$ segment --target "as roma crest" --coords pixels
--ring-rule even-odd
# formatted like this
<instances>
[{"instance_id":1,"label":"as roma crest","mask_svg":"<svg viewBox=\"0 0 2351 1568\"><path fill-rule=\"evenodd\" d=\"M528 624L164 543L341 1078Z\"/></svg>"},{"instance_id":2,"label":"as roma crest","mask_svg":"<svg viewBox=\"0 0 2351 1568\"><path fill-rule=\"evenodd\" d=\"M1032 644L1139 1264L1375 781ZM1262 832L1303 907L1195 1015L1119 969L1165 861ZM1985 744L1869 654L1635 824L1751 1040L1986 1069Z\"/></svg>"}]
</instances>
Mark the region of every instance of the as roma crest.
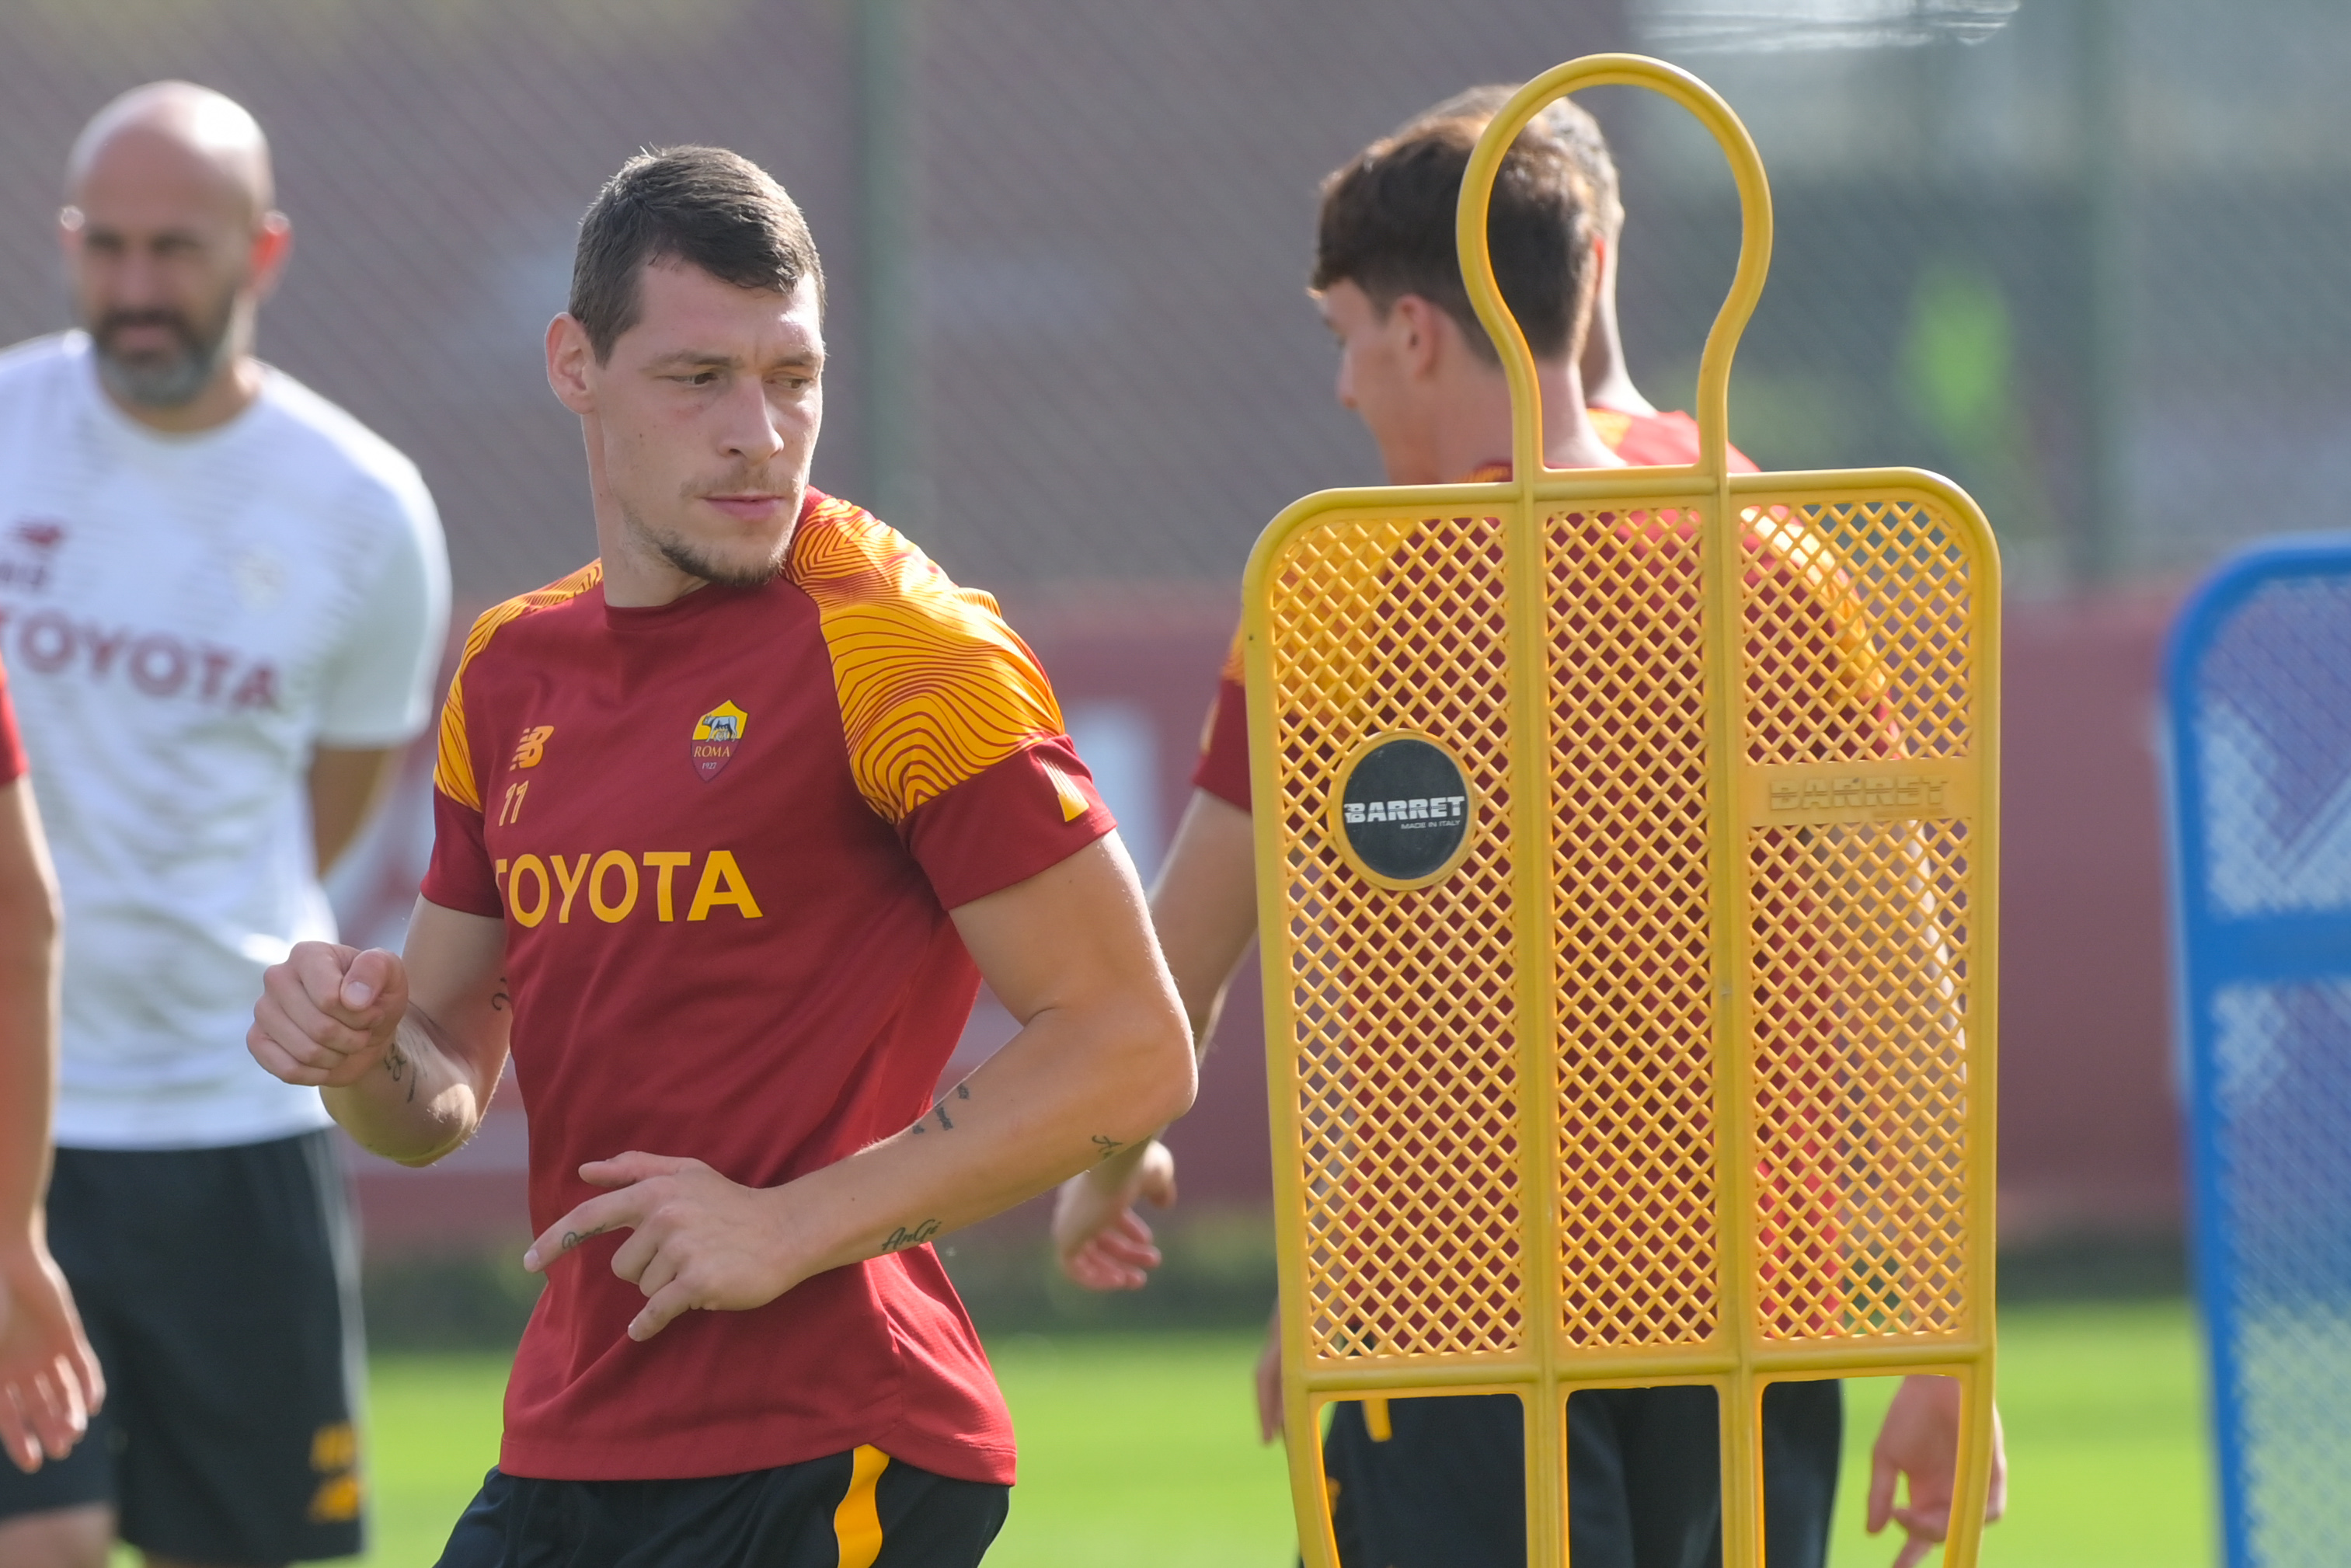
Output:
<instances>
[{"instance_id":1,"label":"as roma crest","mask_svg":"<svg viewBox=\"0 0 2351 1568\"><path fill-rule=\"evenodd\" d=\"M692 759L698 775L706 782L716 776L729 762L745 731L747 715L730 701L723 703L696 720L692 737Z\"/></svg>"}]
</instances>

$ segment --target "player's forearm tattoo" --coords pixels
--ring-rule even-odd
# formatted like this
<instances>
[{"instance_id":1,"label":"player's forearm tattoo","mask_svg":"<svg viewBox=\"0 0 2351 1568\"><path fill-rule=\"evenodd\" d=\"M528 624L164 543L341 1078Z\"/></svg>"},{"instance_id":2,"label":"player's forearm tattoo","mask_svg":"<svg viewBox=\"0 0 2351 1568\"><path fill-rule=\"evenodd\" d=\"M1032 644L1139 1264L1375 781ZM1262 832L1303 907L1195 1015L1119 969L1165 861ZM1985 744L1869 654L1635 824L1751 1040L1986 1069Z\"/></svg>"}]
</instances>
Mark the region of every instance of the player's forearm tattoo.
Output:
<instances>
[{"instance_id":1,"label":"player's forearm tattoo","mask_svg":"<svg viewBox=\"0 0 2351 1568\"><path fill-rule=\"evenodd\" d=\"M903 1226L895 1228L881 1247L883 1253L891 1253L924 1244L936 1235L940 1228L940 1221L935 1218L922 1221L911 1230Z\"/></svg>"},{"instance_id":2,"label":"player's forearm tattoo","mask_svg":"<svg viewBox=\"0 0 2351 1568\"><path fill-rule=\"evenodd\" d=\"M1127 1145L1123 1142L1095 1134L1091 1139L1096 1148L1098 1161L1107 1161Z\"/></svg>"},{"instance_id":3,"label":"player's forearm tattoo","mask_svg":"<svg viewBox=\"0 0 2351 1568\"><path fill-rule=\"evenodd\" d=\"M413 1103L416 1090L416 1074L411 1061L401 1049L395 1039L388 1050L384 1064L388 1076L396 1083L405 1079L407 1084L406 1102Z\"/></svg>"},{"instance_id":4,"label":"player's forearm tattoo","mask_svg":"<svg viewBox=\"0 0 2351 1568\"><path fill-rule=\"evenodd\" d=\"M942 1131L952 1131L956 1125L947 1110L947 1100L944 1099L908 1130L919 1135L926 1131L926 1124L932 1117L935 1117ZM968 1101L971 1097L967 1085L957 1084L951 1098L956 1101Z\"/></svg>"}]
</instances>

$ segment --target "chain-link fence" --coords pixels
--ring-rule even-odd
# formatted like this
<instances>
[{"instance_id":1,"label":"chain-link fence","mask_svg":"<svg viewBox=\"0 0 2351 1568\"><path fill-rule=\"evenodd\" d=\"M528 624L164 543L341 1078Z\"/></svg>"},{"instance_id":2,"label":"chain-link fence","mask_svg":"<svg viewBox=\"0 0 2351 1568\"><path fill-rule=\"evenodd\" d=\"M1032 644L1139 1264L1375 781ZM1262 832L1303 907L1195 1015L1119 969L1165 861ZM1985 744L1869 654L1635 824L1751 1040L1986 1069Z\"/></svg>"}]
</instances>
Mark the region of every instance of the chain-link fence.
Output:
<instances>
[{"instance_id":1,"label":"chain-link fence","mask_svg":"<svg viewBox=\"0 0 2351 1568\"><path fill-rule=\"evenodd\" d=\"M0 339L63 324L50 234L59 171L75 129L112 91L161 74L194 77L246 100L272 134L299 247L282 296L264 315L264 350L381 430L421 461L447 517L462 599L484 601L563 572L591 549L576 438L538 369L541 329L562 300L575 221L603 177L638 145L699 139L734 146L771 168L804 204L831 266L834 370L818 482L883 502L961 575L989 585L1233 579L1257 527L1298 492L1369 471L1369 445L1331 402L1325 339L1302 298L1314 180L1367 136L1466 80L1510 75L1614 39L1596 6L1512 0L1464 16L1387 3L1352 8L1343 26L1306 5L970 2L914 7L897 0L30 0L13 8L0 60L0 119L13 159L0 172Z\"/></svg>"},{"instance_id":2,"label":"chain-link fence","mask_svg":"<svg viewBox=\"0 0 2351 1568\"><path fill-rule=\"evenodd\" d=\"M0 342L66 325L52 236L67 146L101 101L142 79L185 75L246 101L273 135L298 254L262 325L263 350L413 455L442 503L465 610L567 572L593 549L577 429L543 386L539 334L563 298L576 220L601 180L636 147L690 139L733 145L773 170L804 203L830 265L833 367L817 482L877 506L967 582L998 590L1039 642L1144 859L1174 815L1249 543L1279 507L1312 488L1380 477L1370 439L1332 397L1332 348L1305 298L1317 179L1372 137L1471 82L1516 80L1581 52L1650 46L1713 80L1755 131L1780 214L1775 267L1733 376L1733 437L1768 467L1915 463L1949 473L1983 500L2024 587L2186 570L2241 535L2332 524L2330 479L2351 465L2351 283L2335 259L2351 230L2351 105L2332 78L2351 48L2351 10L2312 0L2023 0L2000 27L2004 0L9 0L0 33ZM1621 295L1634 372L1657 402L1686 405L1704 331L1728 280L1737 225L1720 159L1677 113L1613 89L1591 99L1619 147L1628 218ZM387 936L407 904L428 824L420 774L341 891L356 936ZM1761 46L1870 38L1748 26L1766 12L1974 13L1979 41L1819 49ZM1234 1051L1229 1144L1264 1158L1262 1086Z\"/></svg>"},{"instance_id":3,"label":"chain-link fence","mask_svg":"<svg viewBox=\"0 0 2351 1568\"><path fill-rule=\"evenodd\" d=\"M50 235L59 165L75 128L111 91L160 74L193 76L247 100L275 136L298 258L265 321L266 350L417 455L447 511L463 597L479 601L545 580L590 549L575 444L538 373L538 330L561 299L574 222L601 178L637 145L693 138L733 144L772 167L806 204L831 264L836 372L819 480L884 504L963 576L1008 590L1229 582L1260 523L1305 489L1377 476L1369 442L1331 399L1328 342L1302 299L1316 178L1371 136L1469 81L1514 78L1583 50L1651 44L1675 52L1725 90L1761 142L1780 207L1778 262L1736 378L1734 436L1769 465L1916 461L1951 472L1986 501L2025 580L2192 565L2223 538L2322 520L2325 479L2351 461L2351 285L2332 261L2351 225L2351 110L2329 74L2351 43L2351 13L2311 0L2251 0L2221 10L2180 0L2030 0L1977 45L1707 53L1705 20L1774 10L1758 0L1489 0L1453 5L956 0L16 0L0 56L0 339L62 323ZM1675 110L1593 95L1622 151L1630 213L1623 301L1635 371L1661 402L1684 400L1736 231L1719 162ZM2249 504L2234 476L2249 459L2265 467L2262 504Z\"/></svg>"},{"instance_id":4,"label":"chain-link fence","mask_svg":"<svg viewBox=\"0 0 2351 1568\"><path fill-rule=\"evenodd\" d=\"M2309 0L2252 0L2224 7L2180 0L2025 0L2006 28L1970 47L1684 54L1743 114L1771 170L1779 220L1776 264L1733 378L1733 434L1769 467L1909 461L1951 473L1976 494L2004 535L2012 582L2032 586L2189 570L2251 534L2331 526L2332 486L2351 461L2351 279L2332 260L2351 231L2351 107L2333 78L2351 42L2351 11ZM1632 356L1665 388L1689 384L1706 312L1728 275L1729 181L1690 129L1644 104L1611 119L1630 145L1625 306ZM1635 25L1688 39L1691 0L1648 0Z\"/></svg>"},{"instance_id":5,"label":"chain-link fence","mask_svg":"<svg viewBox=\"0 0 2351 1568\"><path fill-rule=\"evenodd\" d=\"M576 221L602 178L642 143L694 139L727 141L763 162L801 195L825 233L839 234L851 192L839 144L849 97L839 63L843 23L830 6L763 7L750 0L13 0L0 26L0 120L10 157L0 168L0 338L12 339L65 324L53 235L65 152L80 123L113 92L157 76L185 76L225 90L252 108L274 140L281 204L295 219L297 249L281 294L262 314L262 351L355 413L418 459L446 517L462 599L478 604L535 585L593 553L575 424L545 390L538 335L564 298Z\"/></svg>"}]
</instances>

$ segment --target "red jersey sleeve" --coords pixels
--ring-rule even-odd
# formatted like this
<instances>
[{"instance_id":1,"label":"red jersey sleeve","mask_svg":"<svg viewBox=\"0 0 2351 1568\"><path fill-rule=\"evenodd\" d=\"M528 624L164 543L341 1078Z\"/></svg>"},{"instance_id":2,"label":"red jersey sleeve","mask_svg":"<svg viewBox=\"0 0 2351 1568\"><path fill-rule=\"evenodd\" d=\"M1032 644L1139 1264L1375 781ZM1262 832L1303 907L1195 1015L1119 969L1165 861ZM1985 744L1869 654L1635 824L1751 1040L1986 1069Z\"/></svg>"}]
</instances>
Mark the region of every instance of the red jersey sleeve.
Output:
<instances>
[{"instance_id":1,"label":"red jersey sleeve","mask_svg":"<svg viewBox=\"0 0 2351 1568\"><path fill-rule=\"evenodd\" d=\"M503 904L485 845L483 814L478 810L454 800L436 789L434 795L434 843L421 889L423 897L442 907L495 918L504 916Z\"/></svg>"},{"instance_id":2,"label":"red jersey sleeve","mask_svg":"<svg viewBox=\"0 0 2351 1568\"><path fill-rule=\"evenodd\" d=\"M475 762L466 704L467 685L476 660L500 628L531 612L568 602L601 582L601 562L592 562L565 578L494 607L478 617L470 629L439 721L434 780L435 838L422 891L424 897L444 907L495 917L503 916L504 904L484 834L482 773Z\"/></svg>"},{"instance_id":3,"label":"red jersey sleeve","mask_svg":"<svg viewBox=\"0 0 2351 1568\"><path fill-rule=\"evenodd\" d=\"M949 909L1028 878L1112 831L1115 824L1068 738L1050 681L1029 648L1007 626L992 596L956 586L914 545L862 509L828 498L815 509L794 545L794 575L816 603L832 666L850 768L867 804L897 830Z\"/></svg>"},{"instance_id":4,"label":"red jersey sleeve","mask_svg":"<svg viewBox=\"0 0 2351 1568\"><path fill-rule=\"evenodd\" d=\"M1113 831L1116 821L1099 796L1090 772L1066 737L1058 736L1032 744L916 807L901 824L901 833L945 907L954 908L1035 875Z\"/></svg>"},{"instance_id":5,"label":"red jersey sleeve","mask_svg":"<svg viewBox=\"0 0 2351 1568\"><path fill-rule=\"evenodd\" d=\"M1247 813L1250 806L1247 699L1241 667L1241 633L1237 630L1203 733L1200 756L1191 779L1195 788L1209 793Z\"/></svg>"},{"instance_id":6,"label":"red jersey sleeve","mask_svg":"<svg viewBox=\"0 0 2351 1568\"><path fill-rule=\"evenodd\" d=\"M445 909L499 917L507 913L482 833L482 787L473 772L473 748L465 733L465 665L459 666L441 709L440 748L433 760L433 860L425 863L423 895Z\"/></svg>"},{"instance_id":7,"label":"red jersey sleeve","mask_svg":"<svg viewBox=\"0 0 2351 1568\"><path fill-rule=\"evenodd\" d=\"M0 673L0 785L11 784L25 774L28 767L4 671Z\"/></svg>"},{"instance_id":8,"label":"red jersey sleeve","mask_svg":"<svg viewBox=\"0 0 2351 1568\"><path fill-rule=\"evenodd\" d=\"M511 617L511 601L480 616L470 632L460 664L444 703L438 727L434 788L434 843L421 890L423 897L443 907L493 917L503 916L503 903L486 850L479 779L474 765L464 696L473 662L496 627Z\"/></svg>"},{"instance_id":9,"label":"red jersey sleeve","mask_svg":"<svg viewBox=\"0 0 2351 1568\"><path fill-rule=\"evenodd\" d=\"M1248 753L1248 722L1246 688L1239 681L1221 680L1207 718L1201 753L1192 777L1193 785L1245 812L1250 810L1250 783Z\"/></svg>"}]
</instances>

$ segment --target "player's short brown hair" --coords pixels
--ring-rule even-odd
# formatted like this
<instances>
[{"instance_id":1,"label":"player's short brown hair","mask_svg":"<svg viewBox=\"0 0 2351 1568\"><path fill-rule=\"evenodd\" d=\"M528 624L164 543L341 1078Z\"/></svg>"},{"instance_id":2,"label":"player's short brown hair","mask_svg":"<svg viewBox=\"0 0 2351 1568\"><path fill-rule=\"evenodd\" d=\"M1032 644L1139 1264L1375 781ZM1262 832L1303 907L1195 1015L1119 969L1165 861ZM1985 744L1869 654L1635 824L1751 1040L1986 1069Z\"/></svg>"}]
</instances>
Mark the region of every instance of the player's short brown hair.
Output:
<instances>
[{"instance_id":1,"label":"player's short brown hair","mask_svg":"<svg viewBox=\"0 0 2351 1568\"><path fill-rule=\"evenodd\" d=\"M1558 141L1574 162L1591 192L1594 216L1604 235L1619 233L1624 216L1618 172L1609 145L1595 118L1570 96L1552 99L1536 116L1531 124ZM1468 89L1414 119L1461 118L1477 120L1481 125L1491 119L1519 89L1516 84L1489 84Z\"/></svg>"},{"instance_id":2,"label":"player's short brown hair","mask_svg":"<svg viewBox=\"0 0 2351 1568\"><path fill-rule=\"evenodd\" d=\"M737 287L790 294L804 278L814 278L820 307L825 294L820 261L802 213L779 183L752 162L725 149L686 144L644 152L626 162L600 192L581 221L568 309L586 331L599 362L608 360L613 345L638 319L642 302L640 276L646 264L675 259Z\"/></svg>"},{"instance_id":3,"label":"player's short brown hair","mask_svg":"<svg viewBox=\"0 0 2351 1568\"><path fill-rule=\"evenodd\" d=\"M1369 147L1323 181L1312 287L1319 291L1343 280L1356 284L1384 313L1406 293L1425 298L1447 311L1479 356L1499 363L1498 353L1470 305L1454 241L1457 204L1470 152L1492 112L1450 113L1443 104ZM1591 296L1594 199L1574 157L1539 120L1514 141L1497 173L1489 217L1489 249L1503 298L1538 360L1559 360L1579 352Z\"/></svg>"}]
</instances>

